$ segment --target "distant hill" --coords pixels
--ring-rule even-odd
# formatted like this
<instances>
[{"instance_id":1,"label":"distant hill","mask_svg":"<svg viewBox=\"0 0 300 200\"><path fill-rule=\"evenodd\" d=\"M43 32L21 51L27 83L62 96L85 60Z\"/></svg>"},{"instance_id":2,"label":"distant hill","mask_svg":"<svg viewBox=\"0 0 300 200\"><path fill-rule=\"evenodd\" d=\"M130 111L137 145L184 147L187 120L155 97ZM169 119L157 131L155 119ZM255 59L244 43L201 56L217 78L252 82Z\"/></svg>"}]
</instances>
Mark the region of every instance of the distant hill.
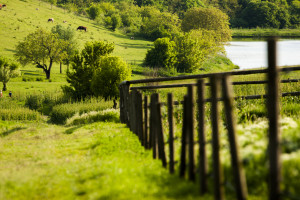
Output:
<instances>
[{"instance_id":1,"label":"distant hill","mask_svg":"<svg viewBox=\"0 0 300 200\"><path fill-rule=\"evenodd\" d=\"M104 40L115 43L115 48L114 55L120 56L129 63L139 64L143 60L147 50L151 46L152 42L137 39L133 40L129 37L117 31L113 32L104 28L104 27L84 17L75 15L66 11L61 8L56 7L42 1L36 0L0 0L0 4L6 4L7 6L0 11L0 55L7 57L12 58L14 53L16 44L24 39L28 34L33 32L38 28L42 28L50 31L52 27L59 24L65 26L69 26L74 29L79 43L79 47L82 48L85 42L96 40ZM81 31L76 31L76 28L81 25L87 27L87 32ZM48 22L48 18L54 18L54 22ZM63 21L67 21L67 23L63 23Z\"/></svg>"}]
</instances>

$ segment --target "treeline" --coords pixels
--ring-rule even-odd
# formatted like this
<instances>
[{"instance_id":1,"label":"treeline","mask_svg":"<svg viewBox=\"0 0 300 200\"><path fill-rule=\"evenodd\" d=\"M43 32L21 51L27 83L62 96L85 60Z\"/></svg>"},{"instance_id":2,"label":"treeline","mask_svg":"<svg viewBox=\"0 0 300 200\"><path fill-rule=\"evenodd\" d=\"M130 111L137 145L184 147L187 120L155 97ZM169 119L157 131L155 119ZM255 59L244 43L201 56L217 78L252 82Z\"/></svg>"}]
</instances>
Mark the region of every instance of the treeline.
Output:
<instances>
[{"instance_id":1,"label":"treeline","mask_svg":"<svg viewBox=\"0 0 300 200\"><path fill-rule=\"evenodd\" d=\"M258 27L263 28L299 28L300 24L300 0L108 0L104 1L100 0L45 0L74 12L81 14L89 15L91 7L100 6L99 15L107 21L104 22L114 28L114 24L121 27L130 27L128 31L133 31L131 23L135 23L135 29L141 28L139 26L144 16L142 11L144 7L150 6L167 16L167 20L171 18L171 20L182 20L189 9L196 7L215 7L221 10L229 16L230 22L230 26L233 28L254 28ZM114 12L115 16L111 16ZM107 18L108 16L112 19Z\"/></svg>"}]
</instances>

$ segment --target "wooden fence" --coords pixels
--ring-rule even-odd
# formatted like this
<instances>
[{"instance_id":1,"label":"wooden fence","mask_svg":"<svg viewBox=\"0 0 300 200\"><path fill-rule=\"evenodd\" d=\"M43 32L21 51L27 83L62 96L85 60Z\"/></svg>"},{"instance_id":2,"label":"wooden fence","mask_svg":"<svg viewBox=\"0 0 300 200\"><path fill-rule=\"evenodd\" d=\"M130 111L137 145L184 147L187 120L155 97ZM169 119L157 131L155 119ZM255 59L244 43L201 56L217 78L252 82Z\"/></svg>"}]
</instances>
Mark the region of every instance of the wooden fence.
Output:
<instances>
[{"instance_id":1,"label":"wooden fence","mask_svg":"<svg viewBox=\"0 0 300 200\"><path fill-rule=\"evenodd\" d=\"M219 101L223 101L224 105L231 159L231 164L235 185L236 195L237 199L247 199L247 190L246 181L238 149L236 133L236 124L233 112L233 104L234 98L254 99L267 98L267 108L269 124L269 153L268 157L269 161L269 200L279 200L281 195L280 186L281 171L280 167L279 126L278 120L279 112L279 95L285 96L296 95L300 95L299 91L279 94L279 83L298 82L299 80L295 79L279 81L279 73L289 71L300 70L300 67L291 67L279 69L276 64L276 39L273 38L268 41L268 68L264 69L236 71L221 73L204 74L162 78L127 81L120 84L120 118L122 123L126 123L134 133L138 136L143 146L148 149L152 149L153 157L161 159L163 166L169 168L170 173L175 173L174 146L173 106L180 103L183 103L183 123L181 141L181 147L179 169L179 176L183 178L187 174L189 180L194 181L199 177L200 187L200 193L203 194L207 192L207 153L205 145L206 143L204 106L206 102L210 102L211 110L213 177L214 177L214 195L216 200L220 200L224 199L223 178L219 151L220 145L219 134L220 130L219 121ZM176 87L187 87L187 93L184 97L183 102L175 102L171 93L168 94L167 103L160 102L160 98L158 93L151 94L150 103L147 96L143 97L140 90L144 90L166 88L174 88ZM232 85L238 85L241 84L267 84L267 94L237 97L233 96ZM166 158L165 145L161 112L161 105L168 105L168 118L169 130L168 141L169 147L168 151L169 159ZM267 81L259 81L231 82L229 77L237 75L248 75L251 74L267 74ZM197 83L130 87L134 84L148 83L169 81L190 80L198 79ZM197 143L199 147L198 152L198 167L196 171L194 145ZM205 86L210 86L210 99L204 99ZM195 134L195 121L198 125L197 134L198 141L194 142ZM194 100L194 86L197 86L197 101ZM197 115L195 120L195 108L197 108ZM203 83L208 78L210 83ZM200 174L196 176L196 172Z\"/></svg>"}]
</instances>

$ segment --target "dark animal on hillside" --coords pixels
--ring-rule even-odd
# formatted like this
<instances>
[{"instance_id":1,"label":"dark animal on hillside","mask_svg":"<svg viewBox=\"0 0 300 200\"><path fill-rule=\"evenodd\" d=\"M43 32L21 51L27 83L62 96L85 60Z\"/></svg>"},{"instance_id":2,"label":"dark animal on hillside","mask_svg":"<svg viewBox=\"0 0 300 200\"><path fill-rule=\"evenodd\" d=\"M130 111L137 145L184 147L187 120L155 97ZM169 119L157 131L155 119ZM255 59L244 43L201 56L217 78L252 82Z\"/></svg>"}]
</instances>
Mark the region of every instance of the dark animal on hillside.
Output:
<instances>
[{"instance_id":1,"label":"dark animal on hillside","mask_svg":"<svg viewBox=\"0 0 300 200\"><path fill-rule=\"evenodd\" d=\"M39 10L39 8L36 8L36 10Z\"/></svg>"},{"instance_id":2,"label":"dark animal on hillside","mask_svg":"<svg viewBox=\"0 0 300 200\"><path fill-rule=\"evenodd\" d=\"M6 7L6 4L3 4L2 6L3 8Z\"/></svg>"},{"instance_id":3,"label":"dark animal on hillside","mask_svg":"<svg viewBox=\"0 0 300 200\"><path fill-rule=\"evenodd\" d=\"M52 22L53 24L54 20L53 18L49 18L48 21L48 22Z\"/></svg>"},{"instance_id":4,"label":"dark animal on hillside","mask_svg":"<svg viewBox=\"0 0 300 200\"><path fill-rule=\"evenodd\" d=\"M134 40L134 37L131 37L132 40Z\"/></svg>"},{"instance_id":5,"label":"dark animal on hillside","mask_svg":"<svg viewBox=\"0 0 300 200\"><path fill-rule=\"evenodd\" d=\"M67 23L66 19L65 21L64 19L63 23Z\"/></svg>"},{"instance_id":6,"label":"dark animal on hillside","mask_svg":"<svg viewBox=\"0 0 300 200\"><path fill-rule=\"evenodd\" d=\"M79 30L85 30L85 33L87 31L87 27L81 26L80 26L76 29Z\"/></svg>"}]
</instances>

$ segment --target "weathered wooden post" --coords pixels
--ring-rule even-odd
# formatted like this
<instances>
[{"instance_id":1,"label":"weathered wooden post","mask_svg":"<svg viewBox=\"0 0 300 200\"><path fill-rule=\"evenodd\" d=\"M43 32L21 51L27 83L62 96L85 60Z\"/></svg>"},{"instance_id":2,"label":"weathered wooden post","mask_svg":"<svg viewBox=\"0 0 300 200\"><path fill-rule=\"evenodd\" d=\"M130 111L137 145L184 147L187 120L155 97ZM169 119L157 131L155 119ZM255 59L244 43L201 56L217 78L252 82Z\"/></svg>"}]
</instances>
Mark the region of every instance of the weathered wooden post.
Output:
<instances>
[{"instance_id":1,"label":"weathered wooden post","mask_svg":"<svg viewBox=\"0 0 300 200\"><path fill-rule=\"evenodd\" d=\"M157 112L156 106L158 102L158 99L159 97L157 93L155 93L151 95L150 112L150 138L151 146L153 149L153 157L154 159L157 158L158 147L157 146L157 129L156 127L158 126L156 116L157 116L156 112Z\"/></svg>"},{"instance_id":2,"label":"weathered wooden post","mask_svg":"<svg viewBox=\"0 0 300 200\"><path fill-rule=\"evenodd\" d=\"M183 119L181 143L180 161L179 172L179 176L183 178L184 178L185 174L186 166L186 143L187 137L186 130L187 116L186 118L187 107L186 109L187 99L189 97L185 96L184 95L183 108Z\"/></svg>"},{"instance_id":3,"label":"weathered wooden post","mask_svg":"<svg viewBox=\"0 0 300 200\"><path fill-rule=\"evenodd\" d=\"M219 112L218 99L218 95L220 88L220 80L219 76L216 75L211 77L211 109L212 131L212 140L213 156L212 154L213 161L213 165L214 187L214 194L215 200L223 200L224 198L223 176L221 168L221 164L219 152Z\"/></svg>"},{"instance_id":4,"label":"weathered wooden post","mask_svg":"<svg viewBox=\"0 0 300 200\"><path fill-rule=\"evenodd\" d=\"M164 143L163 128L162 124L161 107L161 103L159 101L159 97L156 106L156 114L157 114L156 118L157 122L157 128L156 126L157 132L156 130L157 135L157 139L158 149L159 158L160 160L161 158L163 167L166 167L167 165L166 157L165 152Z\"/></svg>"},{"instance_id":5,"label":"weathered wooden post","mask_svg":"<svg viewBox=\"0 0 300 200\"><path fill-rule=\"evenodd\" d=\"M228 132L228 138L230 146L231 160L232 169L235 182L235 185L237 197L238 200L246 200L247 196L247 189L245 176L240 158L239 153L236 134L236 123L234 118L233 109L233 91L231 83L228 76L224 76L222 80L223 97L226 116L226 124Z\"/></svg>"},{"instance_id":6,"label":"weathered wooden post","mask_svg":"<svg viewBox=\"0 0 300 200\"><path fill-rule=\"evenodd\" d=\"M130 129L133 133L137 134L136 127L136 95L137 91L136 90L132 90L130 94L131 99L130 104Z\"/></svg>"},{"instance_id":7,"label":"weathered wooden post","mask_svg":"<svg viewBox=\"0 0 300 200\"><path fill-rule=\"evenodd\" d=\"M197 118L198 124L198 133L199 153L199 167L200 187L200 193L202 194L206 193L207 189L207 165L206 150L205 145L206 141L205 134L205 106L204 97L205 99L204 92L204 80L198 80L197 85L197 90L198 98L197 102L198 108L198 114Z\"/></svg>"},{"instance_id":8,"label":"weathered wooden post","mask_svg":"<svg viewBox=\"0 0 300 200\"><path fill-rule=\"evenodd\" d=\"M136 128L137 134L142 145L144 144L143 131L143 102L142 95L138 90L136 93Z\"/></svg>"},{"instance_id":9,"label":"weathered wooden post","mask_svg":"<svg viewBox=\"0 0 300 200\"><path fill-rule=\"evenodd\" d=\"M143 131L144 135L144 144L145 148L149 148L148 133L148 96L145 96L144 99L144 133Z\"/></svg>"},{"instance_id":10,"label":"weathered wooden post","mask_svg":"<svg viewBox=\"0 0 300 200\"><path fill-rule=\"evenodd\" d=\"M168 93L168 113L169 131L169 170L172 175L174 172L174 130L173 113L173 95L172 93Z\"/></svg>"},{"instance_id":11,"label":"weathered wooden post","mask_svg":"<svg viewBox=\"0 0 300 200\"><path fill-rule=\"evenodd\" d=\"M277 59L276 50L276 38L272 38L268 40L268 70L267 77L268 85L267 83L268 90L267 101L267 105L269 124L269 136L268 134L269 140L269 165L270 169L269 178L269 200L280 200L280 189L281 173L280 150L280 131L278 119L279 117L279 69L277 68L277 64L276 57Z\"/></svg>"},{"instance_id":12,"label":"weathered wooden post","mask_svg":"<svg viewBox=\"0 0 300 200\"><path fill-rule=\"evenodd\" d=\"M122 123L127 123L128 126L129 124L129 86L130 86L127 81L125 81L121 83L119 87L120 95L120 119Z\"/></svg>"},{"instance_id":13,"label":"weathered wooden post","mask_svg":"<svg viewBox=\"0 0 300 200\"><path fill-rule=\"evenodd\" d=\"M187 124L186 129L188 141L188 174L189 180L194 181L195 181L195 172L194 153L194 103L193 86L188 86L187 105L187 115L186 113L187 120Z\"/></svg>"}]
</instances>

